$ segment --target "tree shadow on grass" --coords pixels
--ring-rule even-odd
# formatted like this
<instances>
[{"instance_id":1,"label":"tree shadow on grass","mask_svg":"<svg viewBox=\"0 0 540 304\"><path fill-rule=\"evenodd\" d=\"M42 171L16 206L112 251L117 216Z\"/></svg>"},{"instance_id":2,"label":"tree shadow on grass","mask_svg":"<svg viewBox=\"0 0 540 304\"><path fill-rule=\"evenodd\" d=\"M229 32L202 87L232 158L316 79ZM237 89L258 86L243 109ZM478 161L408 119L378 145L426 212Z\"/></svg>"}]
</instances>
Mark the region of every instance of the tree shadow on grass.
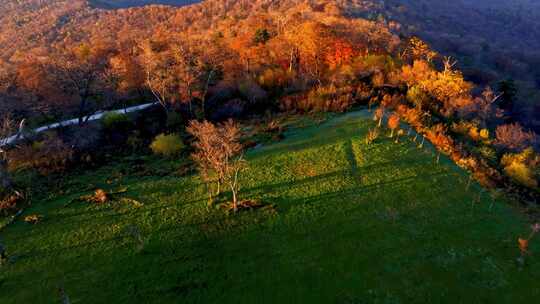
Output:
<instances>
[{"instance_id":1,"label":"tree shadow on grass","mask_svg":"<svg viewBox=\"0 0 540 304\"><path fill-rule=\"evenodd\" d=\"M151 207L143 207L138 209L134 209L119 213L117 209L113 206L104 207L100 209L65 215L53 218L55 224L61 224L65 232L70 227L89 224L95 224L96 220L107 222L113 219L127 216L132 217L140 214L144 214L150 216L158 213L165 209L172 208L185 207L198 204L203 204L207 201L207 197L203 197L187 201L183 201L159 203L152 204ZM261 185L246 189L242 191L242 196L252 198L266 194L276 194L278 198L281 193L294 188L297 188L338 177L349 176L353 177L354 181L358 186L358 182L351 170L340 170L292 181L287 181L279 183ZM358 176L361 176L362 172L369 172L374 169L382 170L386 167L399 165L403 164L402 159L390 161L381 162L362 167L356 168ZM404 179L399 179L388 182L383 182L375 185L367 186L371 188L378 186L388 186L400 181L411 179L411 176ZM412 157L407 163L407 167L414 163L421 164L425 162ZM343 194L349 192L354 193L362 189L367 190L366 186L359 186L342 193ZM83 216L100 216L65 222L67 219ZM6 239L6 242L10 242L23 241L25 237ZM280 208L283 205L290 205L290 203L285 204L282 198L275 201L279 202ZM425 178L434 175L424 175ZM222 194L225 198L228 193ZM274 202L264 202L268 204ZM111 214L102 215L109 212ZM335 194L339 195L339 191ZM118 205L118 202L113 203Z\"/></svg>"},{"instance_id":2,"label":"tree shadow on grass","mask_svg":"<svg viewBox=\"0 0 540 304\"><path fill-rule=\"evenodd\" d=\"M355 122L336 124L337 129L329 131L327 129L333 126L322 126L315 129L302 130L302 137L295 135L281 142L250 151L249 155L250 159L256 159L263 156L301 151L307 149L315 149L320 147L333 145L350 139L360 137L368 131L358 127L363 123L357 121ZM313 132L313 136L308 135ZM320 136L319 134L324 134L324 136Z\"/></svg>"},{"instance_id":3,"label":"tree shadow on grass","mask_svg":"<svg viewBox=\"0 0 540 304\"><path fill-rule=\"evenodd\" d=\"M349 195L356 195L360 194L364 191L368 191L382 187L387 190L390 187L400 187L403 183L420 179L429 179L435 176L444 176L446 172L441 172L423 176L422 177L414 176L400 178L361 187L353 187L349 189L325 193L306 197L287 200L287 205L280 204L280 212L288 212L292 206L296 206L316 204L322 202L327 202L334 199L344 199ZM130 236L121 235L116 237L100 240L87 242L71 246L66 246L49 250L37 250L18 254L20 258L29 259L38 259L57 256L70 251L74 251L91 246L102 245L108 243L114 243ZM217 224L231 219L230 215L220 218L216 218L211 221L206 220L183 224L184 225L174 225L151 232L152 234L189 228L200 229L200 225ZM286 254L280 251L268 252L267 250L264 250L252 256L252 259L265 259L271 257L284 255L289 256L292 251L288 250ZM186 247L199 242L211 242L212 237L202 236L187 239ZM352 208L348 208L346 213L349 214L366 207L362 204L355 204ZM297 249L300 253L309 247L318 246L323 246L326 242L317 242L317 244L311 243L307 246ZM228 247L227 252L228 255L240 254L246 249L241 248L231 251ZM204 259L204 256L199 256L189 257L183 254L181 258L187 258L191 260ZM317 235L316 230L303 233L306 235ZM255 228L263 230L268 229L263 226L258 226ZM322 223L325 217L315 220ZM221 233L214 237L223 238ZM355 219L350 219L347 221L355 221ZM336 225L333 221L330 225Z\"/></svg>"},{"instance_id":4,"label":"tree shadow on grass","mask_svg":"<svg viewBox=\"0 0 540 304\"><path fill-rule=\"evenodd\" d=\"M439 172L431 174L419 176L417 175L405 177L362 186L352 187L342 190L324 193L307 197L302 197L294 199L280 199L279 210L285 212L289 211L293 207L297 207L303 205L309 205L318 203L322 201L327 202L334 199L343 199L350 195L360 195L364 192L378 189L384 187L385 191L394 191L393 188L402 188L404 184L414 181L422 180L428 180L434 177L439 177L448 176L448 172Z\"/></svg>"}]
</instances>

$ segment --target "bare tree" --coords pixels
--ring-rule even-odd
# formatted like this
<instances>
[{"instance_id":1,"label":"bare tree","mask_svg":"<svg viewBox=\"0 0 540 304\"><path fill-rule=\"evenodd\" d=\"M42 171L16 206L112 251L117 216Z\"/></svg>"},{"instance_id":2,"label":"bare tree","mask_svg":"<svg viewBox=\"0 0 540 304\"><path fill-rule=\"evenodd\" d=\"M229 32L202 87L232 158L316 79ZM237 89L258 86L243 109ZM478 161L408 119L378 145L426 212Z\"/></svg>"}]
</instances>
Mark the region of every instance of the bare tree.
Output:
<instances>
[{"instance_id":1,"label":"bare tree","mask_svg":"<svg viewBox=\"0 0 540 304\"><path fill-rule=\"evenodd\" d=\"M207 46L209 44L200 43L206 46L204 50L194 42L185 40L181 42L173 43L146 41L140 44L141 53L140 60L141 64L144 68L146 76L145 82L146 86L153 94L157 102L161 104L166 111L176 102L185 102L189 104L190 113L193 114L193 101L197 99L200 100L203 117L206 111L205 107L206 97L209 87L220 78L221 72L220 62L225 58L222 49L217 50L213 47Z\"/></svg>"},{"instance_id":2,"label":"bare tree","mask_svg":"<svg viewBox=\"0 0 540 304\"><path fill-rule=\"evenodd\" d=\"M511 124L507 124L498 126L496 130L496 136L495 145L502 149L516 152L520 152L529 147L535 145L538 141L538 137L534 132L525 130L519 123L515 123Z\"/></svg>"},{"instance_id":3,"label":"bare tree","mask_svg":"<svg viewBox=\"0 0 540 304\"><path fill-rule=\"evenodd\" d=\"M152 94L157 102L168 112L171 106L178 98L180 90L178 86L178 76L174 71L176 68L176 61L173 54L168 48L150 40L146 40L139 45L141 51L140 61L145 73L145 84Z\"/></svg>"},{"instance_id":4,"label":"bare tree","mask_svg":"<svg viewBox=\"0 0 540 304\"><path fill-rule=\"evenodd\" d=\"M220 194L222 184L226 185L230 188L232 195L232 206L234 211L238 210L239 174L245 167L245 163L242 152L243 148L239 142L240 136L240 128L231 120L217 126L207 121L201 122L195 121L191 121L187 131L197 139L194 145L196 151L191 155L199 167L200 172L208 187L210 202L211 204L215 197ZM210 185L215 184L215 189Z\"/></svg>"}]
</instances>

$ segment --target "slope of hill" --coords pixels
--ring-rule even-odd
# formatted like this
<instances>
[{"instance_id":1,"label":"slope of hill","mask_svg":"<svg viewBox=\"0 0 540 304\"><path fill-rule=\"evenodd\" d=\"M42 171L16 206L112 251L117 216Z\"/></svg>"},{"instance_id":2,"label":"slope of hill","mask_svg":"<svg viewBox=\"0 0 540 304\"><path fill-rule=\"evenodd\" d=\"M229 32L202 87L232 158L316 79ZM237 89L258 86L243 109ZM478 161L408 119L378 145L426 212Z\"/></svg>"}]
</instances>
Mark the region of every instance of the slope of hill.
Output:
<instances>
[{"instance_id":1,"label":"slope of hill","mask_svg":"<svg viewBox=\"0 0 540 304\"><path fill-rule=\"evenodd\" d=\"M19 221L2 231L3 242L12 261L2 268L0 303L53 303L68 297L72 303L343 303L414 302L426 299L436 303L475 302L516 302L533 303L540 296L537 286L540 262L532 257L524 268L514 262L519 255L515 239L529 232L525 219L502 201L494 200L476 185L467 186L468 176L445 158L437 165L432 148L421 149L404 137L399 145L385 136L368 147L363 140L367 131L375 125L366 110L338 116L322 124L304 119L288 132L284 141L251 151L246 155L251 165L243 177L242 196L276 206L228 216L221 210L207 209L205 191L198 176L178 176L178 163L145 157L120 159L118 164L67 178L58 191L40 199L24 215L39 214L45 216L36 226ZM77 197L90 193L94 187L114 190L127 189L111 202L101 205L74 201Z\"/></svg>"}]
</instances>

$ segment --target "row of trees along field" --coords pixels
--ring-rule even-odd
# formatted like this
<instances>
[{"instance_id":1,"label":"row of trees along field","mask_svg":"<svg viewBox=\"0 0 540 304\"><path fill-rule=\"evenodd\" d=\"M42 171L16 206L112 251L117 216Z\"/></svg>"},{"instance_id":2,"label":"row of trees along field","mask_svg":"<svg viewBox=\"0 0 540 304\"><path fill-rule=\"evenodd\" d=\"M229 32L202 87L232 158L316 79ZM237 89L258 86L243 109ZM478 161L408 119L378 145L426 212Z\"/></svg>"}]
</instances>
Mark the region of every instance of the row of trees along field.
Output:
<instances>
[{"instance_id":1,"label":"row of trees along field","mask_svg":"<svg viewBox=\"0 0 540 304\"><path fill-rule=\"evenodd\" d=\"M30 28L37 30L29 41L21 42L29 48L2 51L2 113L12 113L12 118L5 116L4 121L29 115L37 122L65 115L78 117L82 132L87 129L85 117L94 111L132 101L152 100L160 104L167 123L174 120L178 132L191 120L220 120L245 117L271 111L319 112L348 110L355 104L378 106L382 117L394 113L403 118L458 163L473 171L484 184L494 186L511 185L536 196L539 157L536 152L536 135L514 122L496 102L512 93L485 88L482 94L474 94L474 85L466 81L452 59L441 56L419 38L399 38L387 23L347 17L347 12L365 4L361 1L229 1L206 1L202 4L181 8L153 6L115 11L92 9L77 1L47 5L48 1L30 1L24 4L29 19L22 20L14 14L8 16L1 33L11 33L18 28L24 29L18 37L23 37ZM3 157L14 163L22 155L32 157L32 149L38 146L41 154L54 155L71 158L79 152L76 143L70 143L67 148L54 139L54 145L30 145L24 153L3 152ZM42 13L58 14L53 25L40 23ZM12 12L21 7L9 0L2 5ZM63 170L69 161L61 159L56 161ZM3 37L9 46L18 39Z\"/></svg>"}]
</instances>

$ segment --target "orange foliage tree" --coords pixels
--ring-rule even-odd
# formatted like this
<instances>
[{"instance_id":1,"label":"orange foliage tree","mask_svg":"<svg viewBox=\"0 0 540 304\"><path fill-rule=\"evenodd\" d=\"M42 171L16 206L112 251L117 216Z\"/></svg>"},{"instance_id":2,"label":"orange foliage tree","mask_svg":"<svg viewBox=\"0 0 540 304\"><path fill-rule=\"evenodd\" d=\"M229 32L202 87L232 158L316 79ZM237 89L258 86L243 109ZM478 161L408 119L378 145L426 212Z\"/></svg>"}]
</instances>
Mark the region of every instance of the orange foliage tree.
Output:
<instances>
[{"instance_id":1,"label":"orange foliage tree","mask_svg":"<svg viewBox=\"0 0 540 304\"><path fill-rule=\"evenodd\" d=\"M400 118L398 114L397 113L393 113L389 116L388 121L388 127L390 128L391 132L390 137L393 138L394 136L394 132L399 128L400 124Z\"/></svg>"}]
</instances>

